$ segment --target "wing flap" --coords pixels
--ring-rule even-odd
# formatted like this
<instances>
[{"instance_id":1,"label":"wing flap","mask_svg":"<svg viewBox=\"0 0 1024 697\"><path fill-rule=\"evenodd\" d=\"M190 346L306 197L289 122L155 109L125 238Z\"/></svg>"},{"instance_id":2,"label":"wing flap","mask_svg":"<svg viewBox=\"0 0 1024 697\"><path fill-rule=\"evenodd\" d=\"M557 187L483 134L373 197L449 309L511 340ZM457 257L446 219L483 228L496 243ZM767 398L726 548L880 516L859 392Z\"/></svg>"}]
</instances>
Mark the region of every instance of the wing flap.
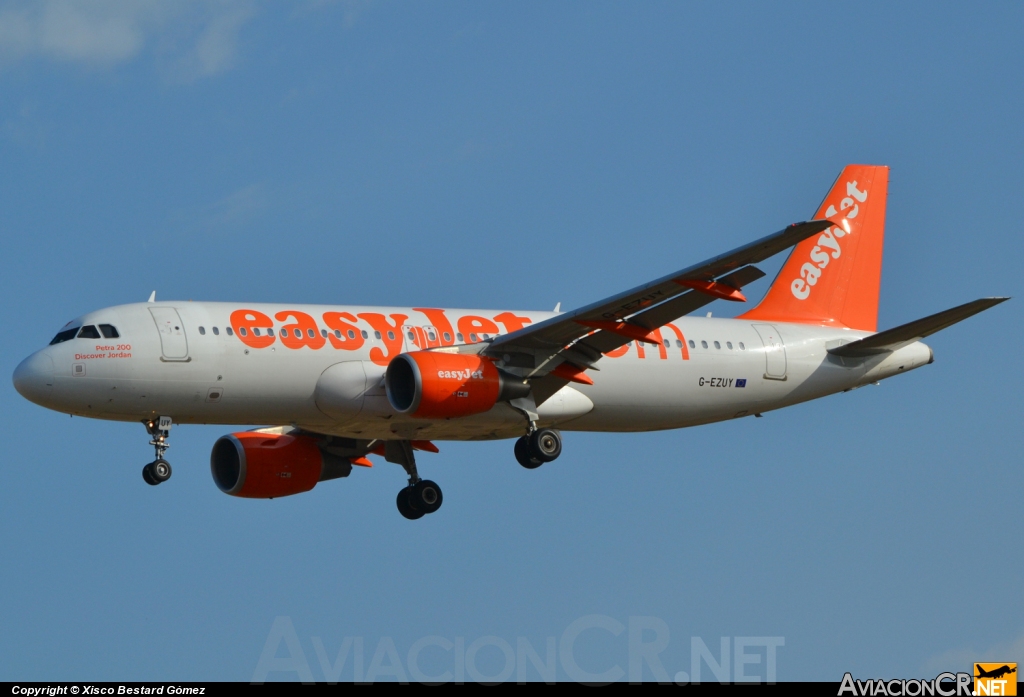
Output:
<instances>
[{"instance_id":1,"label":"wing flap","mask_svg":"<svg viewBox=\"0 0 1024 697\"><path fill-rule=\"evenodd\" d=\"M897 350L1001 303L1009 299L1007 296L980 299L950 309L870 336L863 339L828 349L829 354L844 357L864 357Z\"/></svg>"}]
</instances>

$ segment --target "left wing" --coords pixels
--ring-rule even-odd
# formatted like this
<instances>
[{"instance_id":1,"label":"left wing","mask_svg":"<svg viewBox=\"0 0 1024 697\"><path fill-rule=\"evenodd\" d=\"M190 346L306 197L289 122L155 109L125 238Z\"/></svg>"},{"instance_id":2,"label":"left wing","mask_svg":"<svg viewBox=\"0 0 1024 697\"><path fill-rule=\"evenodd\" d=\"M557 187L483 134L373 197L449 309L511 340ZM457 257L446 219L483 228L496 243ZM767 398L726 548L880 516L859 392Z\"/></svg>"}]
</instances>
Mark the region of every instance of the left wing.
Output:
<instances>
[{"instance_id":1,"label":"left wing","mask_svg":"<svg viewBox=\"0 0 1024 697\"><path fill-rule=\"evenodd\" d=\"M829 220L815 220L791 225L783 230L726 253L611 297L497 338L482 347L481 352L500 360L504 369L528 379L546 375L563 363L569 363L569 371L592 369L603 354L634 340L653 342L648 333L717 299L745 300L738 289L765 275L761 270L749 265L774 255L832 226Z\"/></svg>"}]
</instances>

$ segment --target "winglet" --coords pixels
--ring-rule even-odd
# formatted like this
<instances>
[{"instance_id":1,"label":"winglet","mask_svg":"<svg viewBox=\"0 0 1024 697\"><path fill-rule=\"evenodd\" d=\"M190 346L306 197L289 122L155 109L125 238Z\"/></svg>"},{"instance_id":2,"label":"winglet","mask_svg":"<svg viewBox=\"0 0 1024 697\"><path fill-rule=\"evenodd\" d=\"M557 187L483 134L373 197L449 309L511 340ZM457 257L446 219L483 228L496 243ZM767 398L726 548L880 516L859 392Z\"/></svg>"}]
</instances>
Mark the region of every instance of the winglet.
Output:
<instances>
[{"instance_id":1,"label":"winglet","mask_svg":"<svg viewBox=\"0 0 1024 697\"><path fill-rule=\"evenodd\" d=\"M150 303L154 303L156 299L156 292L157 291L153 290L147 302Z\"/></svg>"}]
</instances>

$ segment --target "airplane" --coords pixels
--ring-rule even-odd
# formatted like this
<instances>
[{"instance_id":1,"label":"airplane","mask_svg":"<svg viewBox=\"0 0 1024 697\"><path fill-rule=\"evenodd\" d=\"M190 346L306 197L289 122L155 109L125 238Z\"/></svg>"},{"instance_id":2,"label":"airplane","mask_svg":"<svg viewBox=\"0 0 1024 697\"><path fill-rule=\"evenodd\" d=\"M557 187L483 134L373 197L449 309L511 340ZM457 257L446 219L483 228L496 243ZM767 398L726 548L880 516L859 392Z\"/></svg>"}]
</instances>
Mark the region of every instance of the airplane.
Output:
<instances>
[{"instance_id":1,"label":"airplane","mask_svg":"<svg viewBox=\"0 0 1024 697\"><path fill-rule=\"evenodd\" d=\"M1016 672L1016 667L1011 667L1005 664L998 668L988 671L981 668L979 664L975 664L977 674L973 677L978 678L990 678L997 679L1009 674Z\"/></svg>"},{"instance_id":2,"label":"airplane","mask_svg":"<svg viewBox=\"0 0 1024 697\"><path fill-rule=\"evenodd\" d=\"M144 423L157 458L142 469L145 482L156 486L172 476L165 454L172 424L242 424L259 428L223 435L211 448L211 473L216 486L231 496L270 499L308 491L322 481L349 476L355 467L372 467L371 454L401 466L409 479L395 501L402 516L413 520L438 511L444 498L439 485L418 475L416 451L438 452L435 441L513 439L515 459L530 470L560 457L563 431L637 432L680 428L752 416L867 385L933 363L933 352L921 339L1009 298L984 298L878 333L877 320L889 167L851 164L843 169L813 218L697 264L569 312L315 305L156 301L104 308L67 322L48 345L22 361L12 376L17 392L38 405L75 416ZM690 315L715 300L746 302L741 288L766 275L754 265L791 247L789 257L759 305L732 319Z\"/></svg>"}]
</instances>

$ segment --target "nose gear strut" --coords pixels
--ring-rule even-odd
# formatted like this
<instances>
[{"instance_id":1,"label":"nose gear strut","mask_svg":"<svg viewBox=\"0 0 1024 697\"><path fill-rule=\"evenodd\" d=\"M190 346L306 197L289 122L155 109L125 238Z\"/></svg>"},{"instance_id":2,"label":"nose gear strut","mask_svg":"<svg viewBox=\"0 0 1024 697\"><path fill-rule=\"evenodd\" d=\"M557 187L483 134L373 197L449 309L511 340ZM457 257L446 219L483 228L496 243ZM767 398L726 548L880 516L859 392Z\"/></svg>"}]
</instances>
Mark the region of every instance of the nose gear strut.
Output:
<instances>
[{"instance_id":1,"label":"nose gear strut","mask_svg":"<svg viewBox=\"0 0 1024 697\"><path fill-rule=\"evenodd\" d=\"M144 467L142 471L143 479L149 484L154 486L168 480L172 473L171 465L164 459L164 454L170 446L167 442L173 422L170 416L161 416L157 419L143 422L151 438L150 445L154 446L156 459Z\"/></svg>"}]
</instances>

